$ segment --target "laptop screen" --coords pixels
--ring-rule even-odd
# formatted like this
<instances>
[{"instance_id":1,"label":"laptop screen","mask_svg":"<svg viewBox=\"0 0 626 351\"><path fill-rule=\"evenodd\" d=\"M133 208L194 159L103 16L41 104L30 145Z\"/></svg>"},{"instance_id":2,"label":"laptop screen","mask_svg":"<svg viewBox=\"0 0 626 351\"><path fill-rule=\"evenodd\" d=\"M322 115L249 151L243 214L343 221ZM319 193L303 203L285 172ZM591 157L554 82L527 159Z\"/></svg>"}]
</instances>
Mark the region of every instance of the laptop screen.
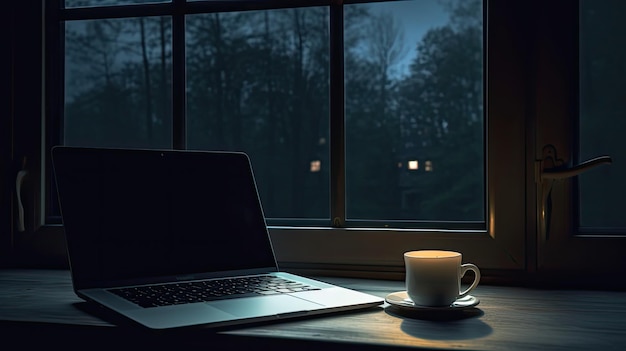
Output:
<instances>
[{"instance_id":1,"label":"laptop screen","mask_svg":"<svg viewBox=\"0 0 626 351\"><path fill-rule=\"evenodd\" d=\"M189 275L201 273L276 267L275 261L248 156L242 153L217 152L102 149L56 147L53 151L53 160L72 273L77 288L101 286L109 282L155 277Z\"/></svg>"}]
</instances>

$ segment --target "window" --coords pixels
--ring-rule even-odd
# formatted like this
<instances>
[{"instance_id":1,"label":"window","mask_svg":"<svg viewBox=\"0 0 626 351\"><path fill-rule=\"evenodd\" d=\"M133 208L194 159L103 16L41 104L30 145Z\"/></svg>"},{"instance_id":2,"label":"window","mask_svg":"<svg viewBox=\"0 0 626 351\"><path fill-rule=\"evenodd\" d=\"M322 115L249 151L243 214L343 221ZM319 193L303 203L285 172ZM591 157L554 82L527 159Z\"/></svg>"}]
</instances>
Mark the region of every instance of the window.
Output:
<instances>
[{"instance_id":1,"label":"window","mask_svg":"<svg viewBox=\"0 0 626 351\"><path fill-rule=\"evenodd\" d=\"M57 132L61 143L76 146L91 146L169 148L172 144L171 99L171 19L164 16L154 17L136 17L116 19L91 19L65 22L65 63L63 128Z\"/></svg>"},{"instance_id":2,"label":"window","mask_svg":"<svg viewBox=\"0 0 626 351\"><path fill-rule=\"evenodd\" d=\"M253 3L197 1L177 1L134 4L67 2L65 10L53 1L46 1L46 138L34 160L49 163L45 150L54 144L211 149L238 149L251 153L279 262L288 267L400 271L403 250L438 247L458 250L485 269L522 269L525 264L525 183L527 178L522 85L525 77L519 69L525 63L512 52L492 48L519 45L504 31L483 30L491 26L508 26L509 10L489 3L489 14L499 14L487 25L481 1L346 2L342 6L330 1L304 2L262 1ZM413 5L433 11L425 28L403 46L402 29ZM50 173L40 187L49 190L49 203L35 204L37 215L31 223L43 223L45 214L52 214L55 203ZM505 77L483 72L509 72ZM359 28L383 28L366 32ZM100 122L109 115L112 123Z\"/></svg>"},{"instance_id":3,"label":"window","mask_svg":"<svg viewBox=\"0 0 626 351\"><path fill-rule=\"evenodd\" d=\"M415 220L428 221L428 227L451 225L438 222L463 222L462 228L485 228L483 73L483 17L481 1L444 2L430 1L403 1L344 5L345 20L344 29L346 156L346 219L350 225L399 227ZM431 163L430 172L423 166L427 161Z\"/></svg>"},{"instance_id":4,"label":"window","mask_svg":"<svg viewBox=\"0 0 626 351\"><path fill-rule=\"evenodd\" d=\"M620 80L626 76L626 50L610 45L610 41L599 39L608 37L614 33L625 33L626 24L622 19L626 9L624 2L612 1L595 2L584 0L580 3L579 64L580 85L579 118L578 127L579 135L578 148L575 153L579 162L601 155L610 155L613 160L612 166L599 168L593 172L587 172L578 177L579 195L578 226L580 232L613 234L626 233L626 219L622 213L622 196L626 191L626 185L622 181L626 176L626 167L621 137L626 131L626 122L622 117L626 109L625 102L620 95L618 85Z\"/></svg>"},{"instance_id":5,"label":"window","mask_svg":"<svg viewBox=\"0 0 626 351\"><path fill-rule=\"evenodd\" d=\"M538 86L536 140L537 160L543 160L542 150L548 145L553 148L557 165L569 167L599 156L611 156L613 163L592 168L576 177L542 183L551 185L549 200L551 205L547 229L538 236L538 269L546 271L567 271L575 275L586 275L601 279L617 272L623 273L626 262L620 253L626 244L625 225L621 211L621 200L624 188L622 180L624 175L622 137L625 130L622 120L624 105L615 86L624 76L624 51L607 40L609 33L615 38L620 38L624 24L624 4L619 1L593 1L581 0L576 7L559 4L545 7L538 30L550 34L538 41L538 77L543 77L542 85ZM551 16L563 18L560 26L549 24ZM537 193L539 209L542 205L541 183Z\"/></svg>"},{"instance_id":6,"label":"window","mask_svg":"<svg viewBox=\"0 0 626 351\"><path fill-rule=\"evenodd\" d=\"M328 224L330 216L329 193L329 114L329 6L311 6L311 7L194 14L185 17L186 65L186 113L187 119L186 148L209 150L239 150L247 152L252 162L266 216L275 223L284 224L285 220L319 220Z\"/></svg>"},{"instance_id":7,"label":"window","mask_svg":"<svg viewBox=\"0 0 626 351\"><path fill-rule=\"evenodd\" d=\"M134 147L244 150L251 156L265 210L270 221L281 226L287 219L330 224L330 144L342 135L331 137L331 120L345 119L345 151L335 146L333 153L346 153L345 175L345 199L335 207L345 208L345 215L332 215L333 220L364 226L415 226L426 220L428 228L454 221L457 227L484 228L485 218L483 84L483 17L481 1L440 3L434 0L360 3L334 7L344 26L330 25L330 5L269 9L271 2L251 11L222 11L221 5L204 4L206 8L185 7L184 32L174 35L171 5L161 16L133 17L124 5L108 16L101 13L115 2L89 1L66 1L61 14L64 31L64 73L65 89L60 137L52 143L86 146ZM184 39L184 62L176 61L185 73L184 110L172 107L172 94L182 94L180 86L172 87L172 47ZM184 129L184 139L173 145L173 123ZM342 39L343 50L330 49L330 36ZM331 77L330 64L341 60L345 63ZM341 98L345 101L342 112L329 106ZM412 169L417 157L431 166ZM138 14L148 14L154 6L136 7ZM337 90L345 87L344 97L331 93L331 85ZM439 164L435 173L432 162Z\"/></svg>"}]
</instances>

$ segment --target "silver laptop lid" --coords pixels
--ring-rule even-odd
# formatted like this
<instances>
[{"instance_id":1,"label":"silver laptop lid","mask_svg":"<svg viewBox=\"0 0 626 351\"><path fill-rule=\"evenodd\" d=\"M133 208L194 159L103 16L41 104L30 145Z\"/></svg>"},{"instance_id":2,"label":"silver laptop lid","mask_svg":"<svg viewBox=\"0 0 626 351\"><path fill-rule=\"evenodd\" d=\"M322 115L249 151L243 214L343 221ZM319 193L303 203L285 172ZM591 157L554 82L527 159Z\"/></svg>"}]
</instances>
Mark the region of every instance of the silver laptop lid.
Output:
<instances>
[{"instance_id":1,"label":"silver laptop lid","mask_svg":"<svg viewBox=\"0 0 626 351\"><path fill-rule=\"evenodd\" d=\"M249 159L244 153L164 150L136 150L83 148L58 146L51 151L72 274L75 289L116 286L122 283L145 283L169 280L174 277L181 279L226 275L233 272L277 271L276 264Z\"/></svg>"}]
</instances>

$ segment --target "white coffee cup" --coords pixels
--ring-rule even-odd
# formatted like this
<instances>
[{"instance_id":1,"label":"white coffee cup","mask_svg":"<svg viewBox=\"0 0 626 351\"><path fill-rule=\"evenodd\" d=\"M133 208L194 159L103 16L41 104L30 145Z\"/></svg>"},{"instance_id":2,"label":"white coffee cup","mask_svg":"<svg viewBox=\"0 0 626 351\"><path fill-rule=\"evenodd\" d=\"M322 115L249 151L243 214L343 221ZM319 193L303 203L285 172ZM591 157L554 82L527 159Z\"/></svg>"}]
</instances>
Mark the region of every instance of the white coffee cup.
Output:
<instances>
[{"instance_id":1,"label":"white coffee cup","mask_svg":"<svg viewBox=\"0 0 626 351\"><path fill-rule=\"evenodd\" d=\"M466 296L478 285L481 276L480 271L476 265L470 263L462 264L462 254L458 252L438 250L419 250L404 252L404 257L406 272L406 287L408 295L415 305L428 306L448 306L458 299ZM461 279L469 269L475 273L474 282L465 290L461 292Z\"/></svg>"}]
</instances>

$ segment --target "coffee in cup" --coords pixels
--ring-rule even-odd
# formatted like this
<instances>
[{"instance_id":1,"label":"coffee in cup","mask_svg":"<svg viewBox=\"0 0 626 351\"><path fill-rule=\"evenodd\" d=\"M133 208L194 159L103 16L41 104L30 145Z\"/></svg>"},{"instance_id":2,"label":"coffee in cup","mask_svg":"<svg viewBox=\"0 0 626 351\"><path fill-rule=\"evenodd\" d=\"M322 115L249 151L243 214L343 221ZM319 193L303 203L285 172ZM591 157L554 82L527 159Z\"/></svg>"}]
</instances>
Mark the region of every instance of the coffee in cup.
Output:
<instances>
[{"instance_id":1,"label":"coffee in cup","mask_svg":"<svg viewBox=\"0 0 626 351\"><path fill-rule=\"evenodd\" d=\"M417 250L403 253L406 271L406 287L408 295L415 305L438 307L449 306L458 299L466 296L478 285L481 276L480 271L476 265L470 263L462 264L462 254L458 252L439 250ZM475 278L467 290L461 291L461 279L468 270L474 271Z\"/></svg>"}]
</instances>

